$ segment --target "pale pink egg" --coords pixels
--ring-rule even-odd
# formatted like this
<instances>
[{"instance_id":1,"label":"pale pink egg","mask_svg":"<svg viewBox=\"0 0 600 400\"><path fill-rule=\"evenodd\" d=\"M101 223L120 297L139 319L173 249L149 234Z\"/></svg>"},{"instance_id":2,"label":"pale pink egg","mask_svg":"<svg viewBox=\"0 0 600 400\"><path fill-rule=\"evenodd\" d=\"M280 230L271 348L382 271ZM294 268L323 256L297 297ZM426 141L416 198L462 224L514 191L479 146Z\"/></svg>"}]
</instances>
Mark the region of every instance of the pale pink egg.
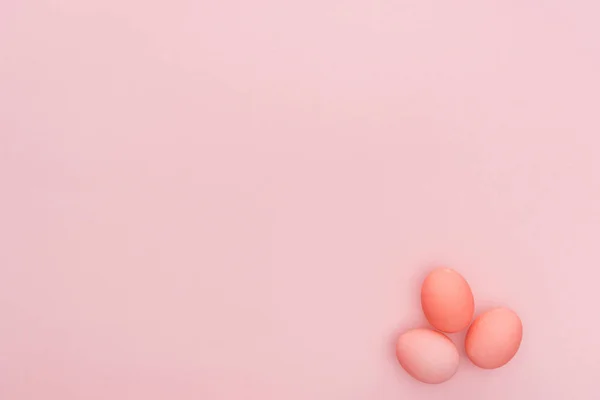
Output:
<instances>
[{"instance_id":1,"label":"pale pink egg","mask_svg":"<svg viewBox=\"0 0 600 400\"><path fill-rule=\"evenodd\" d=\"M457 272L448 268L438 268L433 271L427 276L422 285L421 292L421 302L422 308L427 319L432 326L441 331L451 333L460 331L467 328L473 317L474 311L474 298L470 287L466 280Z\"/></svg>"},{"instance_id":2,"label":"pale pink egg","mask_svg":"<svg viewBox=\"0 0 600 400\"><path fill-rule=\"evenodd\" d=\"M459 353L453 342L443 334L429 329L414 329L406 332L400 336L397 342L396 351L397 358L402 367L413 377L421 382L433 384L441 383L451 378L455 373L459 364Z\"/></svg>"},{"instance_id":3,"label":"pale pink egg","mask_svg":"<svg viewBox=\"0 0 600 400\"><path fill-rule=\"evenodd\" d=\"M486 312L477 317L467 333L465 341L465 348L468 358L477 366L487 369L499 368L509 362L516 354L520 346L522 338L522 322L516 313L506 308L497 308Z\"/></svg>"}]
</instances>

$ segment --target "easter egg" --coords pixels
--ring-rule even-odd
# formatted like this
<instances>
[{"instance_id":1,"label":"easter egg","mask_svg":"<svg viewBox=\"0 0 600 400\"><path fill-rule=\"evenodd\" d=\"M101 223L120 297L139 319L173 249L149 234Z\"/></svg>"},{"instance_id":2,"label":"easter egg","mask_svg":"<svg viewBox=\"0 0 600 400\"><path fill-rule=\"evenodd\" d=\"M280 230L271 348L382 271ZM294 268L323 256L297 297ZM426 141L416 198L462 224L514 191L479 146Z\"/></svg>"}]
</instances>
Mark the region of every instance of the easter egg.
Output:
<instances>
[{"instance_id":1,"label":"easter egg","mask_svg":"<svg viewBox=\"0 0 600 400\"><path fill-rule=\"evenodd\" d=\"M427 319L432 326L437 329L444 332L452 333L460 331L468 327L473 317L474 311L474 298L470 287L466 280L457 272L448 268L439 268L434 270L427 276L422 285L421 292L421 303L423 311Z\"/></svg>"},{"instance_id":2,"label":"easter egg","mask_svg":"<svg viewBox=\"0 0 600 400\"><path fill-rule=\"evenodd\" d=\"M401 335L398 339L396 347L396 355L399 362L404 369L414 378L424 383L435 384L444 382L451 378L455 373L459 364L459 353L453 342L442 333L428 329L412 329Z\"/></svg>"},{"instance_id":3,"label":"easter egg","mask_svg":"<svg viewBox=\"0 0 600 400\"><path fill-rule=\"evenodd\" d=\"M465 348L468 358L477 366L487 369L493 369L498 368L508 363L516 354L521 344L523 331L521 320L515 312L506 308L496 308L482 314L477 317L469 329L465 339Z\"/></svg>"}]
</instances>

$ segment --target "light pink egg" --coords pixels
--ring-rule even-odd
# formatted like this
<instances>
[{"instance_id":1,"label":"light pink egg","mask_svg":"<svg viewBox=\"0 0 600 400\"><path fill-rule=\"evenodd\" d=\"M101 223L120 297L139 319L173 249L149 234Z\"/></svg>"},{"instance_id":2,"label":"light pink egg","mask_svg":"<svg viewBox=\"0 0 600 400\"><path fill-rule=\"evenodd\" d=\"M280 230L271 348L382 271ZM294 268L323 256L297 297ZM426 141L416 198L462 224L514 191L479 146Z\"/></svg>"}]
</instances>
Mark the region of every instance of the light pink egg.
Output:
<instances>
[{"instance_id":1,"label":"light pink egg","mask_svg":"<svg viewBox=\"0 0 600 400\"><path fill-rule=\"evenodd\" d=\"M427 276L422 285L421 292L421 303L423 311L427 319L432 326L441 331L451 333L460 331L468 327L473 317L474 311L474 298L470 287L466 280L457 272L448 268L439 268L434 270Z\"/></svg>"},{"instance_id":2,"label":"light pink egg","mask_svg":"<svg viewBox=\"0 0 600 400\"><path fill-rule=\"evenodd\" d=\"M516 313L506 308L497 308L486 312L477 317L467 333L465 341L465 348L468 358L477 366L487 369L499 368L509 362L516 354L520 346L522 338L522 322Z\"/></svg>"},{"instance_id":3,"label":"light pink egg","mask_svg":"<svg viewBox=\"0 0 600 400\"><path fill-rule=\"evenodd\" d=\"M444 382L451 378L455 373L459 364L459 354L457 348L451 340L441 333L428 329L414 329L406 332L400 336L397 342L396 351L397 358L402 367L413 377L418 380L425 383L435 384Z\"/></svg>"}]
</instances>

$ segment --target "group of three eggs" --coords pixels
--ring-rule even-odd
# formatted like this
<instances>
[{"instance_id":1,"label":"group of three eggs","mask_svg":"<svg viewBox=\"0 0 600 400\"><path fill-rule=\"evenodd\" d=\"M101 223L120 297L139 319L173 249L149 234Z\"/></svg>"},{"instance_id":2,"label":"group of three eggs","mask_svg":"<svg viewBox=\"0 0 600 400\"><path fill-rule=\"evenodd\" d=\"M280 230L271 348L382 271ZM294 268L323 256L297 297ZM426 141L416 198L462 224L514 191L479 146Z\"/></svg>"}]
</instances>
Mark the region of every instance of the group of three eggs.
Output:
<instances>
[{"instance_id":1,"label":"group of three eggs","mask_svg":"<svg viewBox=\"0 0 600 400\"><path fill-rule=\"evenodd\" d=\"M473 294L467 281L457 272L448 268L440 268L431 272L423 282L421 290L421 305L426 318L435 330L425 328L413 329L402 334L397 340L396 353L399 362L408 373L418 380L427 383L441 383L451 378L457 370L459 363L459 353L457 347L444 333L456 333L469 327L465 339L465 351L472 364L485 369L494 369L503 366L512 359L520 347L522 336L522 323L515 311L502 307L492 309L481 314L473 321L475 308Z\"/></svg>"}]
</instances>

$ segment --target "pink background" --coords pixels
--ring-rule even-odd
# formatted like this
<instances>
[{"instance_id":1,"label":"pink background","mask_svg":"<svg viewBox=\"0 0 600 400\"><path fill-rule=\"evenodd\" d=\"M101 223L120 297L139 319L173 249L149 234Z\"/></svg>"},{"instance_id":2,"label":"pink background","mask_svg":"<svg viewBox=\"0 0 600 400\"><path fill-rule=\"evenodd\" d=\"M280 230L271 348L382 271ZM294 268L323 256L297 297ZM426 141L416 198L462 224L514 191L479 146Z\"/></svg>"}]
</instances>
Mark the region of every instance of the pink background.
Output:
<instances>
[{"instance_id":1,"label":"pink background","mask_svg":"<svg viewBox=\"0 0 600 400\"><path fill-rule=\"evenodd\" d=\"M361 400L379 399L600 400L599 272L600 260L600 34L598 1L208 0L1 0L0 13L0 398L8 400L44 399ZM400 330L423 324L418 304L418 286L428 267L440 264L456 268L471 282L479 311L503 303L520 312L526 332L520 353L506 368L490 372L476 369L463 357L458 375L443 386L428 386L413 381L396 365L392 342Z\"/></svg>"}]
</instances>

